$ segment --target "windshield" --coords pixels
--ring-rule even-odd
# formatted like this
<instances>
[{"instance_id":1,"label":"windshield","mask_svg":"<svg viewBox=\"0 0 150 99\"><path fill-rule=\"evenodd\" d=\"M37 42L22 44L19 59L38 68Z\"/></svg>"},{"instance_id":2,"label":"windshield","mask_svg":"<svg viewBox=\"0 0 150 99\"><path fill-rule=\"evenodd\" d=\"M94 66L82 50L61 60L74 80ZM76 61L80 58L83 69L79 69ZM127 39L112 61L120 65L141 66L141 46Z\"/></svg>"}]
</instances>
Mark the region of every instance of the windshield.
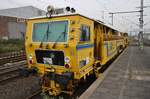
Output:
<instances>
[{"instance_id":1,"label":"windshield","mask_svg":"<svg viewBox=\"0 0 150 99\"><path fill-rule=\"evenodd\" d=\"M67 42L68 28L68 21L55 21L51 22L47 22L39 23L34 23L33 29L33 33L32 38L34 42L56 42L54 41L63 42ZM63 35L60 34L64 33L63 34Z\"/></svg>"}]
</instances>

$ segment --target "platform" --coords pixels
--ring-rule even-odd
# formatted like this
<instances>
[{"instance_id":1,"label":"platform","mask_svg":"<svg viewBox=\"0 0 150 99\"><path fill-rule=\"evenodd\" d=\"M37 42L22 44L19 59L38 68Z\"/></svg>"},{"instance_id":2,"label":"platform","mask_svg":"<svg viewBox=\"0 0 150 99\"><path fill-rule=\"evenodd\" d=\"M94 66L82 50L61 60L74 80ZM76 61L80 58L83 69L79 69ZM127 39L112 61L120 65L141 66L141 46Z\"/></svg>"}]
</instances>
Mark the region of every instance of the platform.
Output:
<instances>
[{"instance_id":1,"label":"platform","mask_svg":"<svg viewBox=\"0 0 150 99\"><path fill-rule=\"evenodd\" d=\"M79 99L150 99L150 47L144 47L143 51L136 46L129 46L119 57L106 71L108 73L104 73L102 76L102 78L98 78L81 96Z\"/></svg>"}]
</instances>

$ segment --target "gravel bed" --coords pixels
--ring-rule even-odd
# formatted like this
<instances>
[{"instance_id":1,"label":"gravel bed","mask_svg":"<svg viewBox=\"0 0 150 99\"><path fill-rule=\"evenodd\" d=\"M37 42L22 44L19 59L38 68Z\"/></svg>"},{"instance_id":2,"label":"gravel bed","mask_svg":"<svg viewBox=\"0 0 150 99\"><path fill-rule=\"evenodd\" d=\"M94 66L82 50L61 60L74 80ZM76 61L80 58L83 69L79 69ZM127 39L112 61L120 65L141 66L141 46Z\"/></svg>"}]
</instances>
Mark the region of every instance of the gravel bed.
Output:
<instances>
[{"instance_id":1,"label":"gravel bed","mask_svg":"<svg viewBox=\"0 0 150 99\"><path fill-rule=\"evenodd\" d=\"M22 77L18 79L16 79L6 83L0 83L0 99L25 99L33 93L40 89L40 84L39 86L38 80L39 78L34 76L30 76L26 78Z\"/></svg>"}]
</instances>

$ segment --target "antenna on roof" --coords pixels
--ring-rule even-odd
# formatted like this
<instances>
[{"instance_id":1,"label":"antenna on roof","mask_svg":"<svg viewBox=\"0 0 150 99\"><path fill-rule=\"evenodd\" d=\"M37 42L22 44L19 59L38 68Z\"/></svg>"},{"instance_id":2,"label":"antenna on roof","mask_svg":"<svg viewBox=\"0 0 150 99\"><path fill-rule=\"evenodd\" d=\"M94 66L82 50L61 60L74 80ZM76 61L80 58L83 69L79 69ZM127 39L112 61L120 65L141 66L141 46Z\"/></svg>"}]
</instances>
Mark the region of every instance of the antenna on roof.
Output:
<instances>
[{"instance_id":1,"label":"antenna on roof","mask_svg":"<svg viewBox=\"0 0 150 99\"><path fill-rule=\"evenodd\" d=\"M51 16L54 12L55 10L53 6L49 5L47 8L47 12L46 15L47 17L51 17Z\"/></svg>"}]
</instances>

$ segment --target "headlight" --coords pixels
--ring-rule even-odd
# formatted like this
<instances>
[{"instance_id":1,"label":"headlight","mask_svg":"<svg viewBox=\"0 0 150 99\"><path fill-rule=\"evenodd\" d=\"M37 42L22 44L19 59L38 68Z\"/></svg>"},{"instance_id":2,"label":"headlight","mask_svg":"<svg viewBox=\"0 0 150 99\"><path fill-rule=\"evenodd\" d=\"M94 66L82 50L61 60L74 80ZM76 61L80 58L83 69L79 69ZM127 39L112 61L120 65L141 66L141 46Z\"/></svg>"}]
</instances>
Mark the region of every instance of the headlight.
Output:
<instances>
[{"instance_id":1,"label":"headlight","mask_svg":"<svg viewBox=\"0 0 150 99\"><path fill-rule=\"evenodd\" d=\"M32 55L31 56L30 54L29 59L32 59Z\"/></svg>"},{"instance_id":2,"label":"headlight","mask_svg":"<svg viewBox=\"0 0 150 99\"><path fill-rule=\"evenodd\" d=\"M50 70L51 72L55 72L55 68L51 68Z\"/></svg>"},{"instance_id":3,"label":"headlight","mask_svg":"<svg viewBox=\"0 0 150 99\"><path fill-rule=\"evenodd\" d=\"M67 65L70 61L69 57L65 57L65 63L67 63Z\"/></svg>"}]
</instances>

